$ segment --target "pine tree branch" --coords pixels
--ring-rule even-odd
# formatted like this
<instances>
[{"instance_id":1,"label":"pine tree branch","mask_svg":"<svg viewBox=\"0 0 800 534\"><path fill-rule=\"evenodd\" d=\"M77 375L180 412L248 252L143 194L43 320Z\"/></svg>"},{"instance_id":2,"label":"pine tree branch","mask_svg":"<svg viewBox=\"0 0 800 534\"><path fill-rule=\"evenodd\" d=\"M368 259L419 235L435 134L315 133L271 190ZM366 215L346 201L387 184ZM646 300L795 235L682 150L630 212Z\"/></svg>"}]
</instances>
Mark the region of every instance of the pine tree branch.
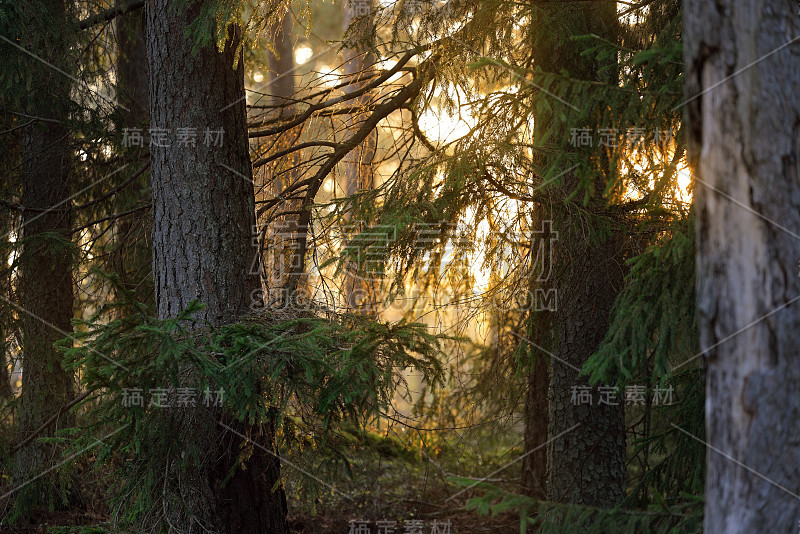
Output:
<instances>
[{"instance_id":1,"label":"pine tree branch","mask_svg":"<svg viewBox=\"0 0 800 534\"><path fill-rule=\"evenodd\" d=\"M71 235L89 227L102 222L113 220L127 216L140 211L144 211L151 208L153 204L149 203L148 204L144 204L128 210L105 217L91 221L83 226L76 228L70 231Z\"/></svg>"},{"instance_id":2,"label":"pine tree branch","mask_svg":"<svg viewBox=\"0 0 800 534\"><path fill-rule=\"evenodd\" d=\"M372 82L357 90L350 92L345 95L311 105L308 109L293 120L277 127L265 130L249 132L248 137L251 138L264 137L287 131L303 123L316 112L321 110L356 98L379 86L396 74L403 66L423 49L409 51L400 59L396 65L384 73Z\"/></svg>"},{"instance_id":3,"label":"pine tree branch","mask_svg":"<svg viewBox=\"0 0 800 534\"><path fill-rule=\"evenodd\" d=\"M290 294L298 288L300 277L305 270L305 257L308 245L306 231L311 221L312 212L311 208L317 193L326 177L343 158L363 142L372 132L379 122L394 111L399 109L418 96L428 77L432 75L436 64L441 56L437 54L432 56L419 66L417 76L412 82L396 92L396 94L376 107L372 115L367 119L353 136L339 146L310 180L302 206L303 211L298 220L298 228L303 229L297 239L298 243L291 263L293 267L287 279L286 286ZM411 55L407 55L404 59L410 59Z\"/></svg>"},{"instance_id":4,"label":"pine tree branch","mask_svg":"<svg viewBox=\"0 0 800 534\"><path fill-rule=\"evenodd\" d=\"M150 167L149 160L147 163L122 183L97 198L77 206L67 206L63 208L33 208L27 207L4 200L0 198L0 206L1 206L13 211L38 213L51 212L59 212L84 209L91 206L99 203L109 198L129 185L145 171Z\"/></svg>"},{"instance_id":5,"label":"pine tree branch","mask_svg":"<svg viewBox=\"0 0 800 534\"><path fill-rule=\"evenodd\" d=\"M99 197L83 204L74 207L71 209L78 210L92 206L109 198L126 187L131 183L150 167L150 160L147 163L122 183Z\"/></svg>"},{"instance_id":6,"label":"pine tree branch","mask_svg":"<svg viewBox=\"0 0 800 534\"><path fill-rule=\"evenodd\" d=\"M91 16L79 22L77 26L81 29L86 29L98 23L110 21L119 16L142 8L145 4L145 0L133 0L126 4L113 7Z\"/></svg>"},{"instance_id":7,"label":"pine tree branch","mask_svg":"<svg viewBox=\"0 0 800 534\"><path fill-rule=\"evenodd\" d=\"M336 148L340 145L334 142L322 141L301 143L266 157L260 159L253 163L253 168L257 168L291 153L302 149L317 146L322 146L327 147Z\"/></svg>"},{"instance_id":8,"label":"pine tree branch","mask_svg":"<svg viewBox=\"0 0 800 534\"><path fill-rule=\"evenodd\" d=\"M35 430L26 438L12 449L8 455L12 456L32 441L53 423L65 412L85 399L92 393L92 391L88 391L74 399L62 407L42 425Z\"/></svg>"}]
</instances>

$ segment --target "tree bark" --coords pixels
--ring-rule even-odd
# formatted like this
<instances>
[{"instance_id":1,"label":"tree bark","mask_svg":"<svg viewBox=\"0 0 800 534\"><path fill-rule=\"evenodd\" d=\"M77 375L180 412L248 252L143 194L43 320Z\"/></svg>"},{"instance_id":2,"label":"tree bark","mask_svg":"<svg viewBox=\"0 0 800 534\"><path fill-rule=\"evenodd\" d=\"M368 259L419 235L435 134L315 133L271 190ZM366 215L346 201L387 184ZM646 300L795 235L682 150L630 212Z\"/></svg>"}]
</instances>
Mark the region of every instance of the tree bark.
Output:
<instances>
[{"instance_id":1,"label":"tree bark","mask_svg":"<svg viewBox=\"0 0 800 534\"><path fill-rule=\"evenodd\" d=\"M118 129L140 129L145 133L149 125L149 80L146 41L146 12L142 9L118 15L115 20L118 51L116 75L116 90L122 121ZM152 213L147 211L136 218L128 217L121 219L117 224L115 236L116 245L111 256L111 268L119 277L121 285L139 301L153 304L152 263L152 245L149 238L152 231ZM123 191L114 196L118 213L131 208L131 204L140 205L152 202L150 172L145 172ZM140 168L142 156L147 157L148 147L125 147L125 153L138 162L124 172L117 175L120 180L125 180ZM117 0L117 7L125 7L127 0Z\"/></svg>"},{"instance_id":2,"label":"tree bark","mask_svg":"<svg viewBox=\"0 0 800 534\"><path fill-rule=\"evenodd\" d=\"M616 396L616 405L602 404L599 396L594 392L591 404L573 402L573 388L588 386L587 377L578 377L578 371L599 346L608 329L611 308L623 282L621 236L613 235L600 245L589 244L587 236L580 235L581 222L567 217L558 217L558 227L566 229L559 234L556 268L564 276L558 280L558 308L554 318L557 331L557 347L552 358L549 395L548 470L547 488L548 500L602 507L614 507L623 500L626 479L624 417L622 401Z\"/></svg>"},{"instance_id":3,"label":"tree bark","mask_svg":"<svg viewBox=\"0 0 800 534\"><path fill-rule=\"evenodd\" d=\"M9 367L11 360L8 354L8 347L5 341L6 337L6 330L4 326L0 324L0 338L2 341L0 345L0 400L9 401L14 398L14 393L11 387Z\"/></svg>"},{"instance_id":4,"label":"tree bark","mask_svg":"<svg viewBox=\"0 0 800 534\"><path fill-rule=\"evenodd\" d=\"M531 215L535 226L542 227L542 232L532 232L530 251L529 300L528 337L536 345L525 342L529 365L533 363L533 368L528 372L524 414L525 420L524 438L525 454L522 464L521 484L523 493L534 498L547 499L547 446L549 423L549 413L548 394L550 386L550 372L551 358L542 348L549 351L554 347L553 338L553 314L551 309L538 307L537 298L537 291L548 292L553 289L552 273L553 249L557 242L557 235L553 234L552 221L545 220L545 210L541 209ZM544 116L539 123L544 124ZM557 307L557 296L555 302Z\"/></svg>"},{"instance_id":5,"label":"tree bark","mask_svg":"<svg viewBox=\"0 0 800 534\"><path fill-rule=\"evenodd\" d=\"M53 344L72 331L73 303L70 244L70 154L68 133L64 124L68 114L70 79L54 69L35 64L31 68L26 113L54 121L41 121L25 127L22 134L22 206L35 209L23 211L21 236L25 239L20 259L21 326L22 332L22 387L18 416L20 440L45 422L74 396L73 373L62 368L62 357ZM51 0L35 4L36 12L30 16L58 28L49 35L43 26L23 35L23 46L67 72L73 70L68 64L68 37L62 29L67 26L65 6L62 0ZM14 482L17 486L45 472L59 461L61 447L33 440L15 454ZM57 474L53 471L21 489L17 496L18 503L28 510L37 504L62 507ZM67 413L40 435L52 437L57 430L72 425L73 418ZM32 10L34 6L26 6L22 9Z\"/></svg>"},{"instance_id":6,"label":"tree bark","mask_svg":"<svg viewBox=\"0 0 800 534\"><path fill-rule=\"evenodd\" d=\"M10 348L8 332L12 330L13 308L7 305L11 297L11 275L10 271L0 272L0 403L12 400L15 396L14 392L16 385L12 388L11 378L14 372L14 363ZM4 237L0 238L0 245L8 251L10 231L13 227L12 217L4 213L0 218L0 232Z\"/></svg>"},{"instance_id":7,"label":"tree bark","mask_svg":"<svg viewBox=\"0 0 800 534\"><path fill-rule=\"evenodd\" d=\"M151 147L153 194L153 269L159 318L172 318L197 298L206 305L196 318L215 327L232 322L249 311L252 299L261 286L257 275L249 270L257 253L251 234L255 224L254 196L247 135L243 58L239 45L239 28L230 27L231 35L221 53L213 43L192 51L195 42L185 34L188 24L197 17L201 4L196 1L177 11L168 0L149 0L147 6L147 44L150 73L150 105L151 127L175 134L177 128L195 128L198 133L196 147L179 146ZM199 418L177 421L182 441L202 455L194 469L179 469L180 457L174 458L172 473L181 475L169 483L171 526L185 532L202 532L204 528L227 533L288 532L285 495L279 483L280 464L276 456L266 451L275 451L275 433L271 424L255 427L216 416L209 409ZM223 423L257 443L248 459L239 459L244 439L223 427ZM221 144L215 136L206 143L205 130L224 132ZM224 481L229 470L235 466L231 480Z\"/></svg>"},{"instance_id":8,"label":"tree bark","mask_svg":"<svg viewBox=\"0 0 800 534\"><path fill-rule=\"evenodd\" d=\"M292 13L288 11L277 19L270 33L273 37L274 52L270 50L268 54L269 62L269 83L268 92L272 97L272 104L277 106L284 105L288 106L280 114L291 116L293 108L292 104L295 90L294 71L294 50Z\"/></svg>"},{"instance_id":9,"label":"tree bark","mask_svg":"<svg viewBox=\"0 0 800 534\"><path fill-rule=\"evenodd\" d=\"M115 21L118 49L117 74L117 96L119 103L127 108L124 112L125 127L134 128L145 128L148 122L149 114L149 81L147 59L146 36L146 15L145 10L138 10L118 16ZM125 6L126 0L117 0L117 6Z\"/></svg>"},{"instance_id":10,"label":"tree bark","mask_svg":"<svg viewBox=\"0 0 800 534\"><path fill-rule=\"evenodd\" d=\"M545 354L531 354L531 358L535 358L534 369L528 374L524 416L525 420L524 442L526 455L523 459L522 468L522 488L524 494L537 499L545 499L547 495L546 485L547 477L547 448L543 446L548 440L548 405L547 398L549 387L549 361ZM529 347L529 353L537 352L535 348Z\"/></svg>"},{"instance_id":11,"label":"tree bark","mask_svg":"<svg viewBox=\"0 0 800 534\"><path fill-rule=\"evenodd\" d=\"M797 360L800 343L800 304L794 301L799 294L800 222L800 68L800 22L795 1L760 2L753 0L686 1L684 9L684 51L687 70L687 115L690 163L695 166L697 226L697 299L700 342L707 368L706 393L707 476L704 531L718 533L796 531L800 522L800 434L796 431L800 416L800 367Z\"/></svg>"},{"instance_id":12,"label":"tree bark","mask_svg":"<svg viewBox=\"0 0 800 534\"><path fill-rule=\"evenodd\" d=\"M591 218L580 215L585 208L574 202L566 204L557 199L549 209L553 230L559 233L554 255L554 279L547 282L558 291L556 309L550 319L554 334L548 391L548 410L547 471L546 492L548 500L611 508L622 502L626 482L624 417L623 406L617 396L616 405L602 404L596 392L590 404L573 402L575 388L588 385L587 378L577 376L583 364L596 350L608 330L611 307L622 286L624 237L614 228L608 237L594 239L588 232L598 232L594 217L603 218L605 177L599 172L595 184L595 193L589 201L595 214ZM570 36L593 33L610 40L615 40L617 29L615 3L580 3L563 2L544 2L540 7L542 15L538 40L534 45L534 61L546 72L567 71L573 78L597 81L599 64L590 56L581 56L581 48ZM545 131L554 129L551 139L562 139L569 134L552 114L536 117L538 139ZM576 177L566 174L562 188L554 194L565 197L579 186ZM540 387L529 395L529 414L537 412L543 401ZM527 447L544 445L526 440ZM541 156L546 166L549 157ZM531 436L542 432L527 432Z\"/></svg>"}]
</instances>

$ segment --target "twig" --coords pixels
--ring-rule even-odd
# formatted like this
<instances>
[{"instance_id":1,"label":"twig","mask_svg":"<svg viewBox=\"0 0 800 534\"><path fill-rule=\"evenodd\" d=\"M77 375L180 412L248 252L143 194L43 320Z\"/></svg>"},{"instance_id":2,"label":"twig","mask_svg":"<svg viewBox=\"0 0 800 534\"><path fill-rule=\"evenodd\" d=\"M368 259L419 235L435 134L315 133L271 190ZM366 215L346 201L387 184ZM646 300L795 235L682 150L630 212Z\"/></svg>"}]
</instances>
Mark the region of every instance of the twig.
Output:
<instances>
[{"instance_id":1,"label":"twig","mask_svg":"<svg viewBox=\"0 0 800 534\"><path fill-rule=\"evenodd\" d=\"M79 22L78 25L80 29L86 29L100 22L104 22L109 21L120 15L142 8L145 4L145 0L134 0L126 4L113 7L91 16Z\"/></svg>"},{"instance_id":2,"label":"twig","mask_svg":"<svg viewBox=\"0 0 800 534\"><path fill-rule=\"evenodd\" d=\"M42 432L61 416L63 413L82 401L92 393L91 391L87 391L70 402L61 408L42 425L10 451L10 455L13 455L32 441Z\"/></svg>"},{"instance_id":3,"label":"twig","mask_svg":"<svg viewBox=\"0 0 800 534\"><path fill-rule=\"evenodd\" d=\"M74 229L70 231L70 234L73 234L99 223L124 217L131 214L141 211L146 210L151 208L151 204L144 204L126 211L114 214L109 216L94 220L80 227Z\"/></svg>"}]
</instances>

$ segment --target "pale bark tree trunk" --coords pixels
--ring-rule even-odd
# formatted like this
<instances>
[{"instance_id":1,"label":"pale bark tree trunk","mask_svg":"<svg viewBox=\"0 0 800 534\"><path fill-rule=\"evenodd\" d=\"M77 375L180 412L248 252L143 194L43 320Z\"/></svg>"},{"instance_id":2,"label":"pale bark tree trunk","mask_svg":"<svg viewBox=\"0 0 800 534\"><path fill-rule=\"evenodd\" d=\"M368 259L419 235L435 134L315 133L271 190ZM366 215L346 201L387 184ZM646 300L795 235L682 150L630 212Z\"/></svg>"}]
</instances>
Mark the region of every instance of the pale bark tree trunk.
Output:
<instances>
[{"instance_id":1,"label":"pale bark tree trunk","mask_svg":"<svg viewBox=\"0 0 800 534\"><path fill-rule=\"evenodd\" d=\"M257 250L251 238L255 222L253 183L246 126L243 55L237 50L238 36L230 38L220 53L212 43L193 52L194 41L185 35L187 26L198 14L201 4L195 1L179 12L168 0L149 0L147 6L147 43L150 74L150 105L151 127L174 133L177 128L196 128L198 133L196 147L176 146L174 139L168 148L151 147L153 194L153 269L159 318L173 317L197 298L207 306L196 317L215 326L232 322L248 312L254 294L261 288L257 274L250 271ZM176 422L182 441L203 454L194 469L179 469L181 457L175 457L170 469L174 476L167 488L171 526L183 531L201 532L204 528L227 533L288 533L285 496L280 483L280 464L276 456L263 450L275 450L275 428L271 423L255 428L208 410ZM238 466L243 440L237 435L222 428L221 422L257 441L248 459ZM222 143L206 142L204 130L223 131ZM233 476L225 482L229 469L236 464ZM239 28L230 28L236 36Z\"/></svg>"},{"instance_id":2,"label":"pale bark tree trunk","mask_svg":"<svg viewBox=\"0 0 800 534\"><path fill-rule=\"evenodd\" d=\"M70 84L69 78L53 69L34 63L30 72L31 84L27 96L27 114L47 119L23 128L22 137L22 205L27 208L22 217L22 236L25 240L20 260L20 275L22 347L22 389L18 414L20 440L46 421L74 397L73 374L61 367L62 355L54 347L54 343L72 331L73 289L69 244L56 242L42 234L52 233L69 242L70 216L70 157L68 133L64 123L68 113ZM36 3L37 12L29 14L34 19L57 25L57 30L47 38L47 28L35 28L23 37L23 46L67 72L74 70L67 64L68 40L62 29L68 25L64 2L60 0ZM14 481L17 486L41 474L59 462L61 447L39 443L37 438L18 451L15 457ZM54 471L21 489L17 496L25 506L39 504L61 507L57 478ZM41 438L51 437L57 430L71 425L73 418L66 414L40 435Z\"/></svg>"},{"instance_id":3,"label":"pale bark tree trunk","mask_svg":"<svg viewBox=\"0 0 800 534\"><path fill-rule=\"evenodd\" d=\"M690 0L684 6L684 50L687 69L689 152L696 174L698 313L700 341L707 367L706 394L707 475L706 481L705 532L721 533L797 531L800 520L800 432L800 366L797 361L800 344L800 303L794 302L799 294L800 226L800 45L800 22L795 1L720 0L713 2Z\"/></svg>"},{"instance_id":4,"label":"pale bark tree trunk","mask_svg":"<svg viewBox=\"0 0 800 534\"><path fill-rule=\"evenodd\" d=\"M585 230L586 220L579 216L580 207L569 205L550 209L554 231L559 232L554 258L554 279L547 282L557 289L557 309L549 320L555 334L548 387L548 424L546 493L548 500L612 508L623 500L626 480L624 417L622 402L616 397L617 405L601 404L597 393L590 404L573 402L573 388L587 386L587 377L578 377L579 369L596 350L608 330L610 310L623 282L623 256L624 240L617 230L612 230L609 236L595 244ZM617 22L614 3L577 4L565 1L544 3L540 6L549 17L562 19L564 24L542 24L540 39L534 51L534 60L547 72L566 71L577 79L596 80L598 65L591 57L582 57L576 44L560 32L567 27L571 36L592 33L614 40ZM604 176L599 176L595 185L596 195L589 200L593 210L603 210L605 203L601 192L605 190ZM536 414L541 410L543 377L541 383L529 396L528 414ZM545 129L560 128L551 116L536 116L539 137ZM565 195L578 187L577 178L567 174L561 193ZM552 132L553 140L570 135L567 131ZM525 434L539 439L542 430ZM526 447L543 445L526 439Z\"/></svg>"}]
</instances>

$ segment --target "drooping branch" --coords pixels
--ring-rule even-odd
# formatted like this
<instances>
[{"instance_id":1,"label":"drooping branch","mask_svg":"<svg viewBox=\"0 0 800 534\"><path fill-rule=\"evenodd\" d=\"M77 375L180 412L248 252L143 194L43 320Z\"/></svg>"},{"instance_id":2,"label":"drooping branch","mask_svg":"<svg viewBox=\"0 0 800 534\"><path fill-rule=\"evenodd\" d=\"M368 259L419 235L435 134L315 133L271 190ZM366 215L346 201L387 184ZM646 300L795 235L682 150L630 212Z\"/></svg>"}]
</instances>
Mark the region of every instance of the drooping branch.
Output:
<instances>
[{"instance_id":1,"label":"drooping branch","mask_svg":"<svg viewBox=\"0 0 800 534\"><path fill-rule=\"evenodd\" d=\"M352 114L356 112L366 112L374 110L374 105L368 105L364 106L353 106L328 110L323 110L316 114L317 117L329 117ZM278 123L288 118L284 116L278 116L265 119L254 122L248 124L248 129L253 129L263 127L272 124Z\"/></svg>"},{"instance_id":2,"label":"drooping branch","mask_svg":"<svg viewBox=\"0 0 800 534\"><path fill-rule=\"evenodd\" d=\"M150 163L149 161L122 183L99 197L83 204L74 207L71 209L77 210L84 209L107 199L114 195L129 185L150 167Z\"/></svg>"},{"instance_id":3,"label":"drooping branch","mask_svg":"<svg viewBox=\"0 0 800 534\"><path fill-rule=\"evenodd\" d=\"M309 142L301 143L266 157L260 159L253 163L253 168L256 168L294 152L306 148L318 146L330 147L335 149L339 146L337 143L325 141L315 141Z\"/></svg>"},{"instance_id":4,"label":"drooping branch","mask_svg":"<svg viewBox=\"0 0 800 534\"><path fill-rule=\"evenodd\" d=\"M63 414L71 408L86 399L93 391L87 391L63 406L44 423L39 427L28 435L25 439L18 444L8 454L13 455L32 441L58 419Z\"/></svg>"},{"instance_id":5,"label":"drooping branch","mask_svg":"<svg viewBox=\"0 0 800 534\"><path fill-rule=\"evenodd\" d=\"M441 55L437 54L428 59L418 68L417 75L412 82L401 89L391 98L377 106L372 114L364 122L356 133L336 149L308 182L308 187L302 206L302 212L298 220L298 231L297 244L293 252L293 259L290 263L292 270L287 280L287 288L290 295L297 290L300 277L305 270L305 257L308 245L307 240L307 230L311 220L311 208L317 193L326 177L343 158L367 138L380 121L418 96L427 79L431 74Z\"/></svg>"},{"instance_id":6,"label":"drooping branch","mask_svg":"<svg viewBox=\"0 0 800 534\"><path fill-rule=\"evenodd\" d=\"M393 76L409 61L422 50L414 50L406 53L398 62L395 66L385 72L370 83L359 89L348 93L342 96L314 104L296 118L277 127L265 130L253 131L248 134L250 138L266 137L287 131L303 123L308 119L316 112L334 105L354 99L381 85Z\"/></svg>"},{"instance_id":7,"label":"drooping branch","mask_svg":"<svg viewBox=\"0 0 800 534\"><path fill-rule=\"evenodd\" d=\"M72 206L68 204L64 207L34 208L25 206L0 199L0 206L4 207L10 210L20 212L45 213L63 211L81 210L99 203L111 197L129 185L141 175L145 171L149 168L150 163L148 162L122 183L96 198L83 204L76 206Z\"/></svg>"},{"instance_id":8,"label":"drooping branch","mask_svg":"<svg viewBox=\"0 0 800 534\"><path fill-rule=\"evenodd\" d=\"M92 26L101 22L108 22L119 16L142 8L145 4L145 0L133 0L123 5L119 5L105 10L80 21L78 25L80 29L87 29Z\"/></svg>"},{"instance_id":9,"label":"drooping branch","mask_svg":"<svg viewBox=\"0 0 800 534\"><path fill-rule=\"evenodd\" d=\"M73 234L86 229L94 225L104 222L114 220L128 216L134 213L151 209L152 204L143 204L134 208L118 213L91 221L90 222L79 227L71 230L70 233Z\"/></svg>"}]
</instances>

